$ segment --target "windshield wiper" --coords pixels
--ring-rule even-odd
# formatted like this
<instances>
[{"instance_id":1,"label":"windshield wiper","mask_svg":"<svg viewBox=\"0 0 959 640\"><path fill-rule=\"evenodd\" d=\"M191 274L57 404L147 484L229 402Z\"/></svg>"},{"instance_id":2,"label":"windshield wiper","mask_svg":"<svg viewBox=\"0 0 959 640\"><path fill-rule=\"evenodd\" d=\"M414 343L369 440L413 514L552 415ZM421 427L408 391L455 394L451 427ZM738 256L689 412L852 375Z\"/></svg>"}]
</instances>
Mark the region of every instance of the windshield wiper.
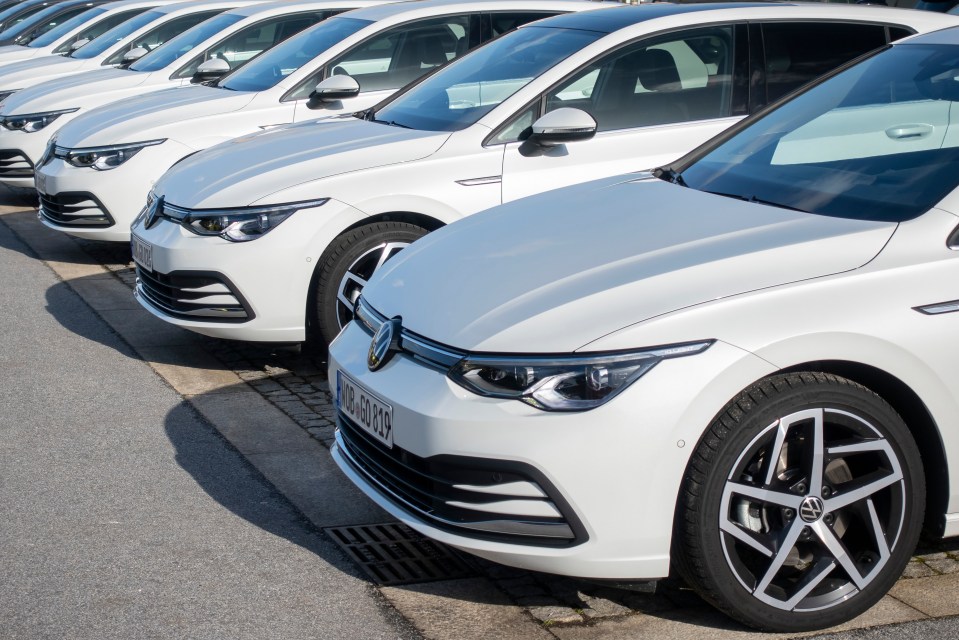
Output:
<instances>
[{"instance_id":1,"label":"windshield wiper","mask_svg":"<svg viewBox=\"0 0 959 640\"><path fill-rule=\"evenodd\" d=\"M653 175L657 178L684 187L688 186L680 173L671 168L664 167L660 167L653 170Z\"/></svg>"},{"instance_id":2,"label":"windshield wiper","mask_svg":"<svg viewBox=\"0 0 959 640\"><path fill-rule=\"evenodd\" d=\"M710 191L706 191L704 192L719 196L741 200L747 202L761 204L799 212L808 213L808 211L792 206L758 198L753 195L747 195Z\"/></svg>"},{"instance_id":3,"label":"windshield wiper","mask_svg":"<svg viewBox=\"0 0 959 640\"><path fill-rule=\"evenodd\" d=\"M371 121L379 123L386 124L390 126L394 126L407 129L412 129L412 127L397 122L392 120L380 120L375 118L371 118Z\"/></svg>"}]
</instances>

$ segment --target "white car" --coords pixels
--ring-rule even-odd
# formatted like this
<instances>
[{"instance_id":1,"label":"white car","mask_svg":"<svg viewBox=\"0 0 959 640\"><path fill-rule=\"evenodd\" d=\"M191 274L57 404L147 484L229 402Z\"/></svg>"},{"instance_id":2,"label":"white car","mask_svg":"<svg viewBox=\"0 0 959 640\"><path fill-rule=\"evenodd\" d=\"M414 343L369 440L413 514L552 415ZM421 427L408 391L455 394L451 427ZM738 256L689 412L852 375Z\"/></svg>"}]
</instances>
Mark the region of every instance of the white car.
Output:
<instances>
[{"instance_id":1,"label":"white car","mask_svg":"<svg viewBox=\"0 0 959 640\"><path fill-rule=\"evenodd\" d=\"M52 55L66 54L101 35L110 29L149 9L165 4L172 4L175 0L125 0L106 4L100 4L68 19L26 43L0 47L0 64Z\"/></svg>"},{"instance_id":2,"label":"white car","mask_svg":"<svg viewBox=\"0 0 959 640\"><path fill-rule=\"evenodd\" d=\"M413 80L517 24L564 12L595 9L613 4L576 0L420 0L365 8L334 17L287 40L211 86L194 86L127 100L95 109L66 124L56 135L49 162L36 168L36 186L42 199L41 216L46 226L79 236L111 241L129 241L129 226L142 207L151 188L164 171L187 156L218 143L280 125L357 111L371 106ZM314 92L322 80L322 95Z\"/></svg>"},{"instance_id":3,"label":"white car","mask_svg":"<svg viewBox=\"0 0 959 640\"><path fill-rule=\"evenodd\" d=\"M195 0L161 6L139 14L110 29L92 41L66 55L54 55L0 64L0 96L8 97L17 91L50 80L89 70L130 64L140 56L199 23L227 10L258 3L263 0Z\"/></svg>"},{"instance_id":4,"label":"white car","mask_svg":"<svg viewBox=\"0 0 959 640\"><path fill-rule=\"evenodd\" d=\"M959 536L959 303L955 285L959 272L959 128L959 28L896 43L729 132L673 165L649 174L623 175L547 193L489 210L429 235L385 265L364 290L355 319L330 346L330 385L337 395L338 427L333 455L342 470L379 505L428 536L497 562L546 572L623 581L663 578L673 565L705 599L741 621L762 629L794 632L837 625L871 607L901 575L923 527L933 536Z\"/></svg>"},{"instance_id":5,"label":"white car","mask_svg":"<svg viewBox=\"0 0 959 640\"><path fill-rule=\"evenodd\" d=\"M68 122L95 107L165 89L213 79L243 65L254 56L306 28L332 15L358 7L377 4L377 0L319 0L297 1L285 0L264 4L256 4L220 13L173 38L136 61L126 69L96 69L45 82L17 92L0 104L0 182L13 186L34 187L34 168L45 151L49 138Z\"/></svg>"},{"instance_id":6,"label":"white car","mask_svg":"<svg viewBox=\"0 0 959 640\"><path fill-rule=\"evenodd\" d=\"M108 0L60 0L31 15L0 31L0 50L9 45L24 45L39 36L56 27L64 21L68 20L98 5L102 4Z\"/></svg>"},{"instance_id":7,"label":"white car","mask_svg":"<svg viewBox=\"0 0 959 640\"><path fill-rule=\"evenodd\" d=\"M458 61L361 117L300 125L229 143L191 157L171 169L155 186L154 214L134 224L133 252L141 265L138 298L147 309L169 322L212 336L255 341L302 341L310 322L328 342L349 319L363 283L393 254L427 232L488 207L561 186L635 169L649 168L676 159L771 99L895 37L958 23L955 16L854 5L784 5L649 4L562 16L524 26ZM201 295L192 282L208 283L210 296ZM766 69L750 86L749 69ZM62 164L49 172L67 173Z\"/></svg>"}]
</instances>

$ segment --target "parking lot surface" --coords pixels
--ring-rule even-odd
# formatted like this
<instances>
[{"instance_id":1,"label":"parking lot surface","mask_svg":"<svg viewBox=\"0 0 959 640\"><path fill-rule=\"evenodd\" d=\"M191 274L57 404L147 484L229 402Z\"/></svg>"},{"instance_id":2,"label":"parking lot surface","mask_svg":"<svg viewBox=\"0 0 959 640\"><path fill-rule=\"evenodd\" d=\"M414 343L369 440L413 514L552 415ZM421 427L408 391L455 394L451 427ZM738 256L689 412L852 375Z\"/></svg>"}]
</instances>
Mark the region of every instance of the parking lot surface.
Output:
<instances>
[{"instance_id":1,"label":"parking lot surface","mask_svg":"<svg viewBox=\"0 0 959 640\"><path fill-rule=\"evenodd\" d=\"M128 637L583 638L789 637L754 633L715 612L678 581L663 581L655 593L628 591L442 555L450 552L398 528L340 474L328 455L334 425L322 351L235 343L197 336L152 318L132 297L133 271L127 246L77 240L40 226L28 195L0 193L0 285L5 293L0 318L4 328L0 464L0 561L2 580L0 627L3 637ZM889 596L861 617L828 635L837 638L956 638L959 612L959 544L952 542L924 547ZM336 543L397 532L410 538L382 546L356 544L353 561ZM408 576L384 575L399 565L371 555L383 550L409 549ZM365 560L369 574L355 560Z\"/></svg>"}]
</instances>

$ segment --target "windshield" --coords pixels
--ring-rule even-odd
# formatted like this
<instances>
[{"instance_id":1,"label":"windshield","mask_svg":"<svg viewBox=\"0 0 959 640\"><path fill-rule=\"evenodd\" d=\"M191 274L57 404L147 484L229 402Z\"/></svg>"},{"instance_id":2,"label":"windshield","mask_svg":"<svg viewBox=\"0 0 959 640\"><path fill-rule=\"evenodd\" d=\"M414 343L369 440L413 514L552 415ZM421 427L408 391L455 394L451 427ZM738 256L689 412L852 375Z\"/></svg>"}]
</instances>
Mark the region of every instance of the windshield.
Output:
<instances>
[{"instance_id":1,"label":"windshield","mask_svg":"<svg viewBox=\"0 0 959 640\"><path fill-rule=\"evenodd\" d=\"M917 45L893 46L798 96L713 149L676 175L665 171L663 177L706 192L830 216L881 221L904 221L925 212L959 184L959 118L959 46Z\"/></svg>"},{"instance_id":2,"label":"windshield","mask_svg":"<svg viewBox=\"0 0 959 640\"><path fill-rule=\"evenodd\" d=\"M89 21L106 12L106 8L99 7L90 9L62 23L38 37L29 42L27 46L35 48L43 47L52 44L62 37L69 33L79 26Z\"/></svg>"},{"instance_id":3,"label":"windshield","mask_svg":"<svg viewBox=\"0 0 959 640\"><path fill-rule=\"evenodd\" d=\"M42 29L45 21L50 20L54 27L56 26L56 20L55 16L64 12L59 5L54 5L37 12L23 19L0 32L0 39L20 39L32 30L36 28ZM78 7L71 13L67 17L73 16L77 13L85 11L83 7Z\"/></svg>"},{"instance_id":4,"label":"windshield","mask_svg":"<svg viewBox=\"0 0 959 640\"><path fill-rule=\"evenodd\" d=\"M546 70L603 35L597 32L562 29L529 27L520 29L504 36L450 64L414 88L398 97L376 112L375 120L413 129L436 131L458 131L472 124Z\"/></svg>"},{"instance_id":5,"label":"windshield","mask_svg":"<svg viewBox=\"0 0 959 640\"><path fill-rule=\"evenodd\" d=\"M305 64L339 42L373 23L369 21L342 17L333 17L288 39L282 43L266 51L235 72L228 75L219 82L218 86L235 91L262 91L272 87Z\"/></svg>"},{"instance_id":6,"label":"windshield","mask_svg":"<svg viewBox=\"0 0 959 640\"><path fill-rule=\"evenodd\" d=\"M131 34L154 21L164 17L166 13L159 11L148 11L118 25L79 49L70 53L70 57L81 59L88 59L96 57Z\"/></svg>"},{"instance_id":7,"label":"windshield","mask_svg":"<svg viewBox=\"0 0 959 640\"><path fill-rule=\"evenodd\" d=\"M145 55L128 68L135 71L150 72L162 69L171 64L179 58L189 52L196 46L245 18L244 16L228 13L219 15L203 22L171 39L162 46Z\"/></svg>"},{"instance_id":8,"label":"windshield","mask_svg":"<svg viewBox=\"0 0 959 640\"><path fill-rule=\"evenodd\" d=\"M46 3L42 0L36 2L26 2L15 4L4 11L0 12L0 29L2 29L18 24L30 16L44 9Z\"/></svg>"}]
</instances>

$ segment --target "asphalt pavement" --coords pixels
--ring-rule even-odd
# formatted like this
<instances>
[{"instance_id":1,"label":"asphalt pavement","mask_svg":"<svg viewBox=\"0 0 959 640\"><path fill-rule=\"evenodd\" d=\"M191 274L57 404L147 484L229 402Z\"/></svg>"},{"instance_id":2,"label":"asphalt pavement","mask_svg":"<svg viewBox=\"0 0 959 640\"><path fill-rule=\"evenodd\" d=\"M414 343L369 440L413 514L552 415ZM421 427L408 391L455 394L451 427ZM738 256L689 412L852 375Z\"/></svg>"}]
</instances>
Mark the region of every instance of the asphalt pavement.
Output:
<instances>
[{"instance_id":1,"label":"asphalt pavement","mask_svg":"<svg viewBox=\"0 0 959 640\"><path fill-rule=\"evenodd\" d=\"M86 303L0 221L0 593L0 638L19 638L352 638L406 638L418 635L358 573L353 565L208 423L130 349Z\"/></svg>"}]
</instances>

